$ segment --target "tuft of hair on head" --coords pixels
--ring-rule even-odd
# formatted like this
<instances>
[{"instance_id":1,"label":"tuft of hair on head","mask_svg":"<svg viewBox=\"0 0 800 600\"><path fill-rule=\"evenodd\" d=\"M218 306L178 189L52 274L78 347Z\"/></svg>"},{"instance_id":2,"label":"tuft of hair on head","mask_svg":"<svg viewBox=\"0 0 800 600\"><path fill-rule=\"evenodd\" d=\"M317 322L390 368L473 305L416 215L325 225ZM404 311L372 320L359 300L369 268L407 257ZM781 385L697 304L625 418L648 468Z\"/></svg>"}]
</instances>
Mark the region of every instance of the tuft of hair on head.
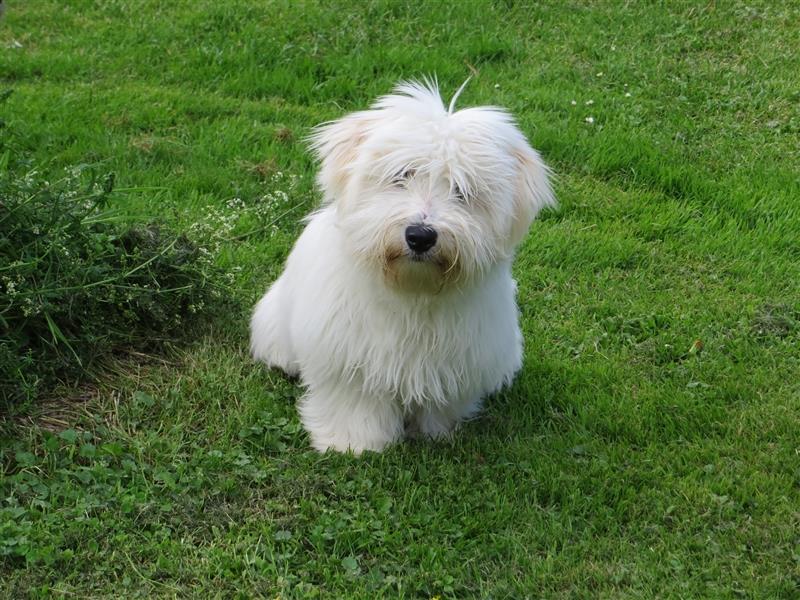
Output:
<instances>
[{"instance_id":1,"label":"tuft of hair on head","mask_svg":"<svg viewBox=\"0 0 800 600\"><path fill-rule=\"evenodd\" d=\"M404 105L408 101L420 102L439 109L444 112L445 108L440 95L438 82L435 77L425 76L420 80L413 79L401 81L395 85L390 94L379 97L372 106L373 109L378 109L391 108Z\"/></svg>"},{"instance_id":2,"label":"tuft of hair on head","mask_svg":"<svg viewBox=\"0 0 800 600\"><path fill-rule=\"evenodd\" d=\"M427 75L419 79L412 79L399 82L393 89L391 94L379 98L371 107L377 109L395 107L407 100L411 100L428 103L438 107L449 115L454 114L456 102L467 85L471 81L472 76L468 77L457 90L451 100L447 108L443 102L437 77Z\"/></svg>"},{"instance_id":3,"label":"tuft of hair on head","mask_svg":"<svg viewBox=\"0 0 800 600\"><path fill-rule=\"evenodd\" d=\"M460 95L463 91L473 76L469 76L461 85L455 93L451 100L449 104L448 110L448 114L452 115L454 111L456 102Z\"/></svg>"},{"instance_id":4,"label":"tuft of hair on head","mask_svg":"<svg viewBox=\"0 0 800 600\"><path fill-rule=\"evenodd\" d=\"M421 94L440 98L439 85L437 75L424 75L420 80L412 79L399 81L394 88L394 93L398 93L414 97Z\"/></svg>"}]
</instances>

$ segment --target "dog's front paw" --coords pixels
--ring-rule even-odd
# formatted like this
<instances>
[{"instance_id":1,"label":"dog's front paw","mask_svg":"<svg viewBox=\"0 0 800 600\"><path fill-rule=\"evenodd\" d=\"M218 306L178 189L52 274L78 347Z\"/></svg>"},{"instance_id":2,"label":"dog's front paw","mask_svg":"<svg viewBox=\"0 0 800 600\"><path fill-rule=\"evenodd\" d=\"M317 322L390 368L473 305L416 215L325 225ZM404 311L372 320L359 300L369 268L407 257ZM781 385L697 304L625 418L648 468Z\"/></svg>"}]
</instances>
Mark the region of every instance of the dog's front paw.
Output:
<instances>
[{"instance_id":1,"label":"dog's front paw","mask_svg":"<svg viewBox=\"0 0 800 600\"><path fill-rule=\"evenodd\" d=\"M406 432L409 437L425 437L433 439L444 439L449 438L462 422L474 416L481 408L480 396L463 401L441 406L419 406L406 428Z\"/></svg>"},{"instance_id":2,"label":"dog's front paw","mask_svg":"<svg viewBox=\"0 0 800 600\"><path fill-rule=\"evenodd\" d=\"M439 439L448 438L457 427L458 423L457 418L436 411L434 412L427 412L420 415L415 425L411 431L412 437L425 437L433 439Z\"/></svg>"},{"instance_id":3,"label":"dog's front paw","mask_svg":"<svg viewBox=\"0 0 800 600\"><path fill-rule=\"evenodd\" d=\"M357 456L361 455L364 451L372 451L379 452L398 440L396 437L389 437L366 439L353 439L347 436L339 435L315 435L312 431L311 436L311 444L314 449L320 452L324 452L328 450L332 450L343 453L350 452Z\"/></svg>"},{"instance_id":4,"label":"dog's front paw","mask_svg":"<svg viewBox=\"0 0 800 600\"><path fill-rule=\"evenodd\" d=\"M349 451L359 456L364 450L379 451L402 438L403 430L402 416L398 406L390 398L365 396L362 389L339 384L332 386L321 386L310 389L300 402L299 409L301 420L311 439L311 444L316 450L323 452L330 449L341 452Z\"/></svg>"}]
</instances>

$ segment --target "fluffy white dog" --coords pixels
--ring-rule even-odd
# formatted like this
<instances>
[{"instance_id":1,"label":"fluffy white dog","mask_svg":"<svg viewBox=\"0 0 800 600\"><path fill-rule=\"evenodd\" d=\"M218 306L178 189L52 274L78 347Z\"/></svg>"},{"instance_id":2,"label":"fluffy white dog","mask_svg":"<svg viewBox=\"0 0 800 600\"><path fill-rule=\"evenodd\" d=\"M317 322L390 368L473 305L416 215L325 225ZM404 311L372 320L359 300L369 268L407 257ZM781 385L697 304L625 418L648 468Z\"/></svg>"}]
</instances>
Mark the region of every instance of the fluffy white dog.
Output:
<instances>
[{"instance_id":1,"label":"fluffy white dog","mask_svg":"<svg viewBox=\"0 0 800 600\"><path fill-rule=\"evenodd\" d=\"M251 349L255 358L300 378L307 389L299 404L300 417L316 450L380 450L410 433L439 438L480 410L482 398L510 383L521 365L522 347L511 267L515 249L540 209L555 204L546 167L507 112L490 106L453 111L456 97L446 109L434 83L403 83L368 109L318 127L310 139L321 164L318 182L324 194L323 208L310 215L281 275L257 305L251 321Z\"/></svg>"}]
</instances>

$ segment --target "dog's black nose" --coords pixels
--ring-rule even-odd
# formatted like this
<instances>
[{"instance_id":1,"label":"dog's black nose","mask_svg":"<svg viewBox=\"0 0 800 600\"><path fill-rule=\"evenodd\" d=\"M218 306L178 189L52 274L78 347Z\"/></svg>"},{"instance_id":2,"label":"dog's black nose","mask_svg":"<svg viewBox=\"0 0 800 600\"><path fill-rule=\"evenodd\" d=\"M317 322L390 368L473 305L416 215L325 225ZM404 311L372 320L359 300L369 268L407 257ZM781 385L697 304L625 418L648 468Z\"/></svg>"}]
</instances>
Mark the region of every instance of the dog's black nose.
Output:
<instances>
[{"instance_id":1,"label":"dog's black nose","mask_svg":"<svg viewBox=\"0 0 800 600\"><path fill-rule=\"evenodd\" d=\"M435 245L437 238L437 234L436 230L428 226L422 225L410 225L405 231L406 242L411 250L417 253L423 253L431 248Z\"/></svg>"}]
</instances>

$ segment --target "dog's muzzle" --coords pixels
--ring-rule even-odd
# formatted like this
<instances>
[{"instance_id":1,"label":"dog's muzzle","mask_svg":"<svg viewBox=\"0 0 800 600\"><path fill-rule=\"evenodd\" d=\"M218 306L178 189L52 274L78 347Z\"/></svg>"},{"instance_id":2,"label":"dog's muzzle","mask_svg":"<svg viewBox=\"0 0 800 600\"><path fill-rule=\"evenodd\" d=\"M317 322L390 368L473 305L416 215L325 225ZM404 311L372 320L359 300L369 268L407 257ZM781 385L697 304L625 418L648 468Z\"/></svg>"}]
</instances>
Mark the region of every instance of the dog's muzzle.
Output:
<instances>
[{"instance_id":1,"label":"dog's muzzle","mask_svg":"<svg viewBox=\"0 0 800 600\"><path fill-rule=\"evenodd\" d=\"M409 248L414 252L418 254L422 254L432 248L436 243L438 235L435 229L429 226L423 225L411 225L405 229L405 238Z\"/></svg>"}]
</instances>

